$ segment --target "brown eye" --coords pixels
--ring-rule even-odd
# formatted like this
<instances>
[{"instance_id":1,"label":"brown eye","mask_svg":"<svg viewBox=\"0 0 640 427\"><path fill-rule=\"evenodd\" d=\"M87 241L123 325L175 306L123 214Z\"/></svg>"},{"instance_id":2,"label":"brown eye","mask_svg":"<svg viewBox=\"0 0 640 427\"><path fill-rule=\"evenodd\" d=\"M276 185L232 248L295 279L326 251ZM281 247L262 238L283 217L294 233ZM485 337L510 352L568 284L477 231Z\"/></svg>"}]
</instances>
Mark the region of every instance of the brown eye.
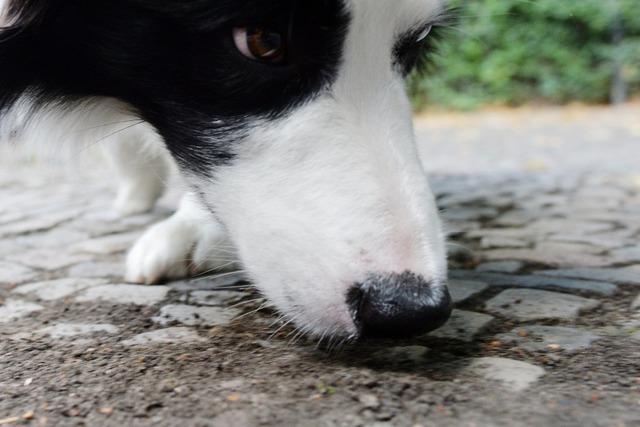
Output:
<instances>
[{"instance_id":1,"label":"brown eye","mask_svg":"<svg viewBox=\"0 0 640 427\"><path fill-rule=\"evenodd\" d=\"M263 62L275 64L279 63L283 61L286 53L284 36L282 34L262 27L253 26L251 27L239 27L233 29L233 39L238 50L245 56L251 59Z\"/></svg>"}]
</instances>

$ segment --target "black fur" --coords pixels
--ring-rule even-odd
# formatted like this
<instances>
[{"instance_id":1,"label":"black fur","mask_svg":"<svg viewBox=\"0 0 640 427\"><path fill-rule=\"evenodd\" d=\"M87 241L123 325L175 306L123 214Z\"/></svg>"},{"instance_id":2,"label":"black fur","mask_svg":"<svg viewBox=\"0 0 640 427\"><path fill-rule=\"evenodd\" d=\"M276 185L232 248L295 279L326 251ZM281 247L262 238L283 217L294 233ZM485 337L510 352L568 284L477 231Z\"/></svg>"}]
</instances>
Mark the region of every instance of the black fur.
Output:
<instances>
[{"instance_id":1,"label":"black fur","mask_svg":"<svg viewBox=\"0 0 640 427\"><path fill-rule=\"evenodd\" d=\"M210 174L212 166L229 161L233 156L233 141L241 138L247 122L258 117L276 117L311 99L329 85L336 76L349 17L341 0L37 0L13 0L10 5L11 25L0 33L0 111L6 111L27 89L39 106L54 102L63 106L72 106L88 97L112 97L131 105L139 116L156 127L180 165L190 173ZM262 25L288 34L289 43L286 61L279 66L252 61L240 54L233 43L232 28L247 25Z\"/></svg>"}]
</instances>

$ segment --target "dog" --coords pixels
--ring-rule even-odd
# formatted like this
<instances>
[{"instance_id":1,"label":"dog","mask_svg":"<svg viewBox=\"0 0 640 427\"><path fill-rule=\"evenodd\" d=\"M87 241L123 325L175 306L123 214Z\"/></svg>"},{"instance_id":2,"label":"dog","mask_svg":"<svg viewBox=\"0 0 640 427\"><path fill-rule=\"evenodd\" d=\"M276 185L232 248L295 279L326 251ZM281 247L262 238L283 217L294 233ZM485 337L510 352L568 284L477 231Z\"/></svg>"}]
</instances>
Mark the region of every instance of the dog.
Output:
<instances>
[{"instance_id":1,"label":"dog","mask_svg":"<svg viewBox=\"0 0 640 427\"><path fill-rule=\"evenodd\" d=\"M0 108L3 139L16 138L43 149L67 142L74 129L90 130L113 124L125 125L128 131L114 134L102 144L120 180L115 208L125 216L150 211L164 190L168 171L175 165L189 188L174 215L148 229L127 255L126 280L146 284L239 267L284 319L311 336L349 339L409 337L441 327L450 316L452 303L447 287L445 232L415 145L411 105L405 90L405 78L433 48L434 32L448 15L442 0L3 0L0 23Z\"/></svg>"}]
</instances>

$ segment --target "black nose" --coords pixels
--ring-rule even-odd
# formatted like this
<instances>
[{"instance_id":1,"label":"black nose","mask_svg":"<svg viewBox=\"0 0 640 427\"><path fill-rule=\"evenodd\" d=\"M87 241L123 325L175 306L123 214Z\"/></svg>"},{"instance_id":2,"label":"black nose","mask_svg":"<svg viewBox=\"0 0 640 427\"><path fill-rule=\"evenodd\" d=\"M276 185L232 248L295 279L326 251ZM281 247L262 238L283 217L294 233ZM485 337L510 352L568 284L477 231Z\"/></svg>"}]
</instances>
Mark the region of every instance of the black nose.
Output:
<instances>
[{"instance_id":1,"label":"black nose","mask_svg":"<svg viewBox=\"0 0 640 427\"><path fill-rule=\"evenodd\" d=\"M347 301L352 310L354 320L360 331L361 337L380 338L398 338L414 336L434 330L444 325L451 315L452 307L452 301L448 290L444 284L429 283L420 276L409 272L399 274L390 274L372 275L365 281L356 285L348 292Z\"/></svg>"}]
</instances>

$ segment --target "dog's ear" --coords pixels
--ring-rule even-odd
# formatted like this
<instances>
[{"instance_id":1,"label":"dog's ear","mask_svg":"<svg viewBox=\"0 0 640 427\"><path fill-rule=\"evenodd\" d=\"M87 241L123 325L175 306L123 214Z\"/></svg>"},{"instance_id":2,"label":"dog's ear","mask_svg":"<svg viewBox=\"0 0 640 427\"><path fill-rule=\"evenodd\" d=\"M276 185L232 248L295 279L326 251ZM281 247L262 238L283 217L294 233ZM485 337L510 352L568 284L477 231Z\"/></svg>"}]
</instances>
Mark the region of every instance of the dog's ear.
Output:
<instances>
[{"instance_id":1,"label":"dog's ear","mask_svg":"<svg viewBox=\"0 0 640 427\"><path fill-rule=\"evenodd\" d=\"M53 85L48 82L47 76L57 69L64 60L58 53L46 28L56 19L56 12L61 3L68 0L0 0L0 73L0 139L6 138L7 134L15 132L17 127L22 126L48 102L61 101L67 93L61 85Z\"/></svg>"},{"instance_id":2,"label":"dog's ear","mask_svg":"<svg viewBox=\"0 0 640 427\"><path fill-rule=\"evenodd\" d=\"M41 23L44 19L54 0L7 0L3 8L0 6L0 14L2 15L0 28L4 29L13 29L24 28Z\"/></svg>"},{"instance_id":3,"label":"dog's ear","mask_svg":"<svg viewBox=\"0 0 640 427\"><path fill-rule=\"evenodd\" d=\"M34 35L35 28L42 24L50 7L51 1L45 0L7 0L0 3L0 62L2 66L0 70L0 112L10 107L20 95L28 86L27 81L33 77L31 75L33 68L27 67L36 53L36 39Z\"/></svg>"},{"instance_id":4,"label":"dog's ear","mask_svg":"<svg viewBox=\"0 0 640 427\"><path fill-rule=\"evenodd\" d=\"M36 30L45 20L53 0L6 0L0 9L0 63L4 65L0 71L0 110L14 99L26 86L28 65L36 53L36 38L34 34Z\"/></svg>"}]
</instances>

